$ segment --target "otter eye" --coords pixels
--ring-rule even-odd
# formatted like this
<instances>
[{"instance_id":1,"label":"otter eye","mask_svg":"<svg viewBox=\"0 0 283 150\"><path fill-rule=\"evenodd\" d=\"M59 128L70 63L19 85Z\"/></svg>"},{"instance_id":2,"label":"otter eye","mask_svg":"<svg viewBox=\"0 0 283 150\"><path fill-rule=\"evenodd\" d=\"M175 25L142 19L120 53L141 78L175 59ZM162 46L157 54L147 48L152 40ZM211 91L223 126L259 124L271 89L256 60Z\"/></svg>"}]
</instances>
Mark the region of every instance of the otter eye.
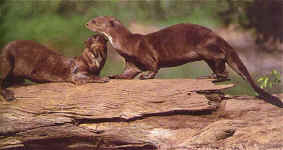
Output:
<instances>
[{"instance_id":1,"label":"otter eye","mask_svg":"<svg viewBox=\"0 0 283 150\"><path fill-rule=\"evenodd\" d=\"M94 20L91 21L93 22L91 23L96 24L96 21Z\"/></svg>"}]
</instances>

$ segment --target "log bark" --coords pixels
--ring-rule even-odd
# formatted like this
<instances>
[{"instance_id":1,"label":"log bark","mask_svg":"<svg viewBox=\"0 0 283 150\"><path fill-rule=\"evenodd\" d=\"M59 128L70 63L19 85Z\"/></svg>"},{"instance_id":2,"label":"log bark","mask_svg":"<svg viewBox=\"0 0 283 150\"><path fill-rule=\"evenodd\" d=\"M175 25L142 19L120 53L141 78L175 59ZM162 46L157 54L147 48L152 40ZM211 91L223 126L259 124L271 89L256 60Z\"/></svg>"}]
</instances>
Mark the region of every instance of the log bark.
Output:
<instances>
[{"instance_id":1,"label":"log bark","mask_svg":"<svg viewBox=\"0 0 283 150\"><path fill-rule=\"evenodd\" d=\"M16 100L11 102L2 101L0 107L0 149L10 150L15 149L41 150L54 149L66 150L81 149L100 149L104 150L117 149L145 149L191 149L208 147L214 149L221 147L230 147L237 143L239 148L243 143L247 147L254 147L253 143L260 147L280 147L283 142L282 134L283 114L282 110L259 100L246 100L242 97L236 98L224 95L221 91L234 85L215 85L209 80L178 79L170 80L152 79L154 80L112 80L108 83L91 83L79 86L67 83L53 83L24 86L10 88L15 92ZM260 128L259 124L264 122L267 118L272 127ZM268 135L260 139L256 134L261 134L263 129ZM259 126L258 131L248 131L255 126ZM275 144L267 143L275 140ZM248 136L248 132L254 133ZM245 99L253 99L249 97Z\"/></svg>"}]
</instances>

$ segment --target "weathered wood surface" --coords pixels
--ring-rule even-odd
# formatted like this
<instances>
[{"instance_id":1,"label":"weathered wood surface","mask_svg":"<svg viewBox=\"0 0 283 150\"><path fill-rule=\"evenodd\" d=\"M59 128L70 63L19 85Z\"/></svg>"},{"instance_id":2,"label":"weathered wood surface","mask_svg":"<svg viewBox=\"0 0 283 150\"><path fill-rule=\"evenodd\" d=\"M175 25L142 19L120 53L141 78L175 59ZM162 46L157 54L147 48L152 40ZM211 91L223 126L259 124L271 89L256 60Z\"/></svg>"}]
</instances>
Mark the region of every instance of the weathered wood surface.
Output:
<instances>
[{"instance_id":1,"label":"weathered wood surface","mask_svg":"<svg viewBox=\"0 0 283 150\"><path fill-rule=\"evenodd\" d=\"M167 80L153 79L155 80L113 80L104 84L94 83L78 86L66 83L51 83L12 88L16 94L17 100L12 102L2 102L0 106L0 149L108 149L184 149L209 148L214 149L224 147L239 147L243 146L251 148L256 146L260 148L281 148L283 141L283 111L279 108L275 107L260 100L249 100L253 98L228 98L219 93L220 90L231 87L233 85L215 85L208 80L197 80L189 79ZM206 91L204 95L196 91Z\"/></svg>"}]
</instances>

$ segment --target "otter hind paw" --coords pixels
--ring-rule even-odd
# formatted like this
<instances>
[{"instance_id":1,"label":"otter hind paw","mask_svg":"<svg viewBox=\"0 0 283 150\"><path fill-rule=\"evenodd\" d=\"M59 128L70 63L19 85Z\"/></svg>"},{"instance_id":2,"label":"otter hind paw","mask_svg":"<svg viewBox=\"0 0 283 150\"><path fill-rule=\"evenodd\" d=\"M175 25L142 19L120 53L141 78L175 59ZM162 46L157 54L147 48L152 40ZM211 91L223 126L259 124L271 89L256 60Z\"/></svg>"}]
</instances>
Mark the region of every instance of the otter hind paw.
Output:
<instances>
[{"instance_id":1,"label":"otter hind paw","mask_svg":"<svg viewBox=\"0 0 283 150\"><path fill-rule=\"evenodd\" d=\"M1 94L6 101L11 101L16 99L14 93L12 91L4 89L6 90L3 90L2 88Z\"/></svg>"}]
</instances>

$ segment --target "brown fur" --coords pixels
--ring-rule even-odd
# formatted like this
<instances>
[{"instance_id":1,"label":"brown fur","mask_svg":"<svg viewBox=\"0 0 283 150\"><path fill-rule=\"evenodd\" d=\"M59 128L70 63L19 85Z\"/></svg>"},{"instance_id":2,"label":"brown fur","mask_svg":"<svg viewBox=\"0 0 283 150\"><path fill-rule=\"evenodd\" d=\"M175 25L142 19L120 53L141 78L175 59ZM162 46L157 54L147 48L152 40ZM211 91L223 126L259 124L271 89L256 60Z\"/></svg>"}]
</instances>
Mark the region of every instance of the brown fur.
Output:
<instances>
[{"instance_id":1,"label":"brown fur","mask_svg":"<svg viewBox=\"0 0 283 150\"><path fill-rule=\"evenodd\" d=\"M143 71L148 71L148 73L140 75L140 79L149 79L154 78L160 68L165 67L172 67L195 61L203 60L207 63L214 73L213 77L220 81L226 80L228 76L225 66L225 63L229 64L233 70L237 72L242 77L248 81L257 93L267 101L279 106L282 107L282 102L277 98L272 96L257 86L251 77L248 71L233 48L223 39L209 29L196 24L178 24L168 27L156 32L144 35L138 34L132 34L129 30L125 28L121 22L113 17L103 16L105 17L98 17L91 20L85 26L92 31L101 33L107 36L112 45L126 60L126 69L122 74L113 76L110 78L123 79L131 79L133 78Z\"/></svg>"},{"instance_id":2,"label":"brown fur","mask_svg":"<svg viewBox=\"0 0 283 150\"><path fill-rule=\"evenodd\" d=\"M28 79L34 82L42 83L47 82L71 82L75 84L83 84L89 82L104 82L109 81L105 78L98 77L101 70L104 65L107 55L107 40L103 36L99 35L94 35L88 39L85 43L85 48L81 56L72 58L68 58L54 51L49 49L42 45L33 41L27 40L20 40L11 42L6 45L3 50L1 64L0 63L1 69L1 84L2 90L1 94L3 95L5 99L9 100L14 98L12 93L6 89L9 85L24 82L24 79Z\"/></svg>"}]
</instances>

